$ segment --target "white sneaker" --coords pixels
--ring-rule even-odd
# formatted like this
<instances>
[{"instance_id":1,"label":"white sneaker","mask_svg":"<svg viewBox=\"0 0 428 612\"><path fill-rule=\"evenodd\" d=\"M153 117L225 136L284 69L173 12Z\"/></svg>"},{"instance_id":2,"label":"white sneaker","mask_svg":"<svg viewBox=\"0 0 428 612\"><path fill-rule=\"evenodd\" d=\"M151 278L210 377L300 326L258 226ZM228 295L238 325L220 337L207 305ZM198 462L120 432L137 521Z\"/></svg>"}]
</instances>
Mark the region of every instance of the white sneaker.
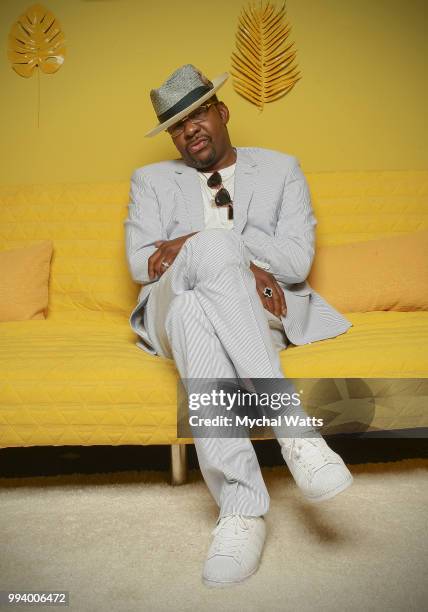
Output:
<instances>
[{"instance_id":1,"label":"white sneaker","mask_svg":"<svg viewBox=\"0 0 428 612\"><path fill-rule=\"evenodd\" d=\"M220 587L229 586L243 581L252 575L258 568L264 544L266 533L265 521L263 517L250 517L237 514L232 514L218 519L216 528L212 531L214 538L209 550L204 566L202 577L205 585L213 587Z\"/></svg>"},{"instance_id":2,"label":"white sneaker","mask_svg":"<svg viewBox=\"0 0 428 612\"><path fill-rule=\"evenodd\" d=\"M312 502L320 502L333 497L344 490L352 484L353 477L341 457L330 448L322 437L315 438L283 438L279 439L282 455L297 484L306 498Z\"/></svg>"}]
</instances>

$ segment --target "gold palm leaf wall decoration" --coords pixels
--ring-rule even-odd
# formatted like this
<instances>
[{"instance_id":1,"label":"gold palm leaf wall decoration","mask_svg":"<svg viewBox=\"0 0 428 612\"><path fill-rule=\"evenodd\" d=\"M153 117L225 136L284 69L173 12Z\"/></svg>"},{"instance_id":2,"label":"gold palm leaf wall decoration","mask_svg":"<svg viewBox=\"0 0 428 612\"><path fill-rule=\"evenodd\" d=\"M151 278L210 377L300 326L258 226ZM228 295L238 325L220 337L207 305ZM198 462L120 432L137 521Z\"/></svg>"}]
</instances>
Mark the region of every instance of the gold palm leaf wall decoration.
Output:
<instances>
[{"instance_id":1,"label":"gold palm leaf wall decoration","mask_svg":"<svg viewBox=\"0 0 428 612\"><path fill-rule=\"evenodd\" d=\"M273 102L286 94L296 83L301 78L294 63L296 52L292 50L293 43L286 44L291 27L285 17L285 2L278 10L269 0L266 5L261 1L259 5L251 4L241 12L236 35L236 52L232 52L232 66L233 86L238 93L255 105L262 111L265 103Z\"/></svg>"},{"instance_id":2,"label":"gold palm leaf wall decoration","mask_svg":"<svg viewBox=\"0 0 428 612\"><path fill-rule=\"evenodd\" d=\"M64 64L65 52L65 42L64 35L58 22L53 13L38 3L28 8L13 25L10 31L8 39L8 55L12 68L22 77L31 77L35 69L39 68L45 73L50 74L56 72Z\"/></svg>"}]
</instances>

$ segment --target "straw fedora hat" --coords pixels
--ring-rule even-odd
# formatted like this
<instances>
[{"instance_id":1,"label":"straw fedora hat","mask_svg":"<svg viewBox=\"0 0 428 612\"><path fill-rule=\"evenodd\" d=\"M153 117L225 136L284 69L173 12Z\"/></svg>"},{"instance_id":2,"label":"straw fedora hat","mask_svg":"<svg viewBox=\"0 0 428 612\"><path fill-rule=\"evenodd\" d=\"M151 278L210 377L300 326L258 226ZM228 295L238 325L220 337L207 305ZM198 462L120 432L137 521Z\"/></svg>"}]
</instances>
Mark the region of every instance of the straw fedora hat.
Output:
<instances>
[{"instance_id":1,"label":"straw fedora hat","mask_svg":"<svg viewBox=\"0 0 428 612\"><path fill-rule=\"evenodd\" d=\"M151 100L159 122L157 126L144 135L147 137L151 137L163 131L187 115L215 94L218 89L225 83L229 76L227 72L223 73L211 81L199 70L191 64L187 64L177 69L158 89L151 89L150 94Z\"/></svg>"}]
</instances>

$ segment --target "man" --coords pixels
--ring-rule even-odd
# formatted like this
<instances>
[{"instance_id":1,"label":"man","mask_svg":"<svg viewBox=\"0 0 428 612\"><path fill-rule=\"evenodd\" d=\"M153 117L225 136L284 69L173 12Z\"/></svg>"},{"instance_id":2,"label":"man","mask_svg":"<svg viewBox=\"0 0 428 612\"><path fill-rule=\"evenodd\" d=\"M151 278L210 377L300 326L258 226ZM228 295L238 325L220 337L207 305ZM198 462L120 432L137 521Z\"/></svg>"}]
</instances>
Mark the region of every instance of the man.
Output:
<instances>
[{"instance_id":1,"label":"man","mask_svg":"<svg viewBox=\"0 0 428 612\"><path fill-rule=\"evenodd\" d=\"M305 283L314 257L314 218L307 184L296 157L266 149L232 147L227 128L229 113L227 106L216 98L216 91L228 80L227 72L211 82L195 66L188 64L177 69L158 89L151 90L151 98L159 123L146 137L167 130L182 158L144 166L132 174L128 217L125 222L127 258L132 278L143 285L137 305L130 317L130 324L140 338L138 346L150 353L175 360L181 379L270 379L284 381L278 353L290 343L300 345L344 334L351 324ZM242 582L258 569L265 538L265 516L270 502L251 440L246 436L234 438L194 438L201 471L220 511L203 572L203 581L210 586L222 586ZM331 450L319 432L309 426L301 436L278 436L283 457L304 497L314 502L330 498L351 485L353 478L340 456ZM307 416L300 406L291 413Z\"/></svg>"}]
</instances>

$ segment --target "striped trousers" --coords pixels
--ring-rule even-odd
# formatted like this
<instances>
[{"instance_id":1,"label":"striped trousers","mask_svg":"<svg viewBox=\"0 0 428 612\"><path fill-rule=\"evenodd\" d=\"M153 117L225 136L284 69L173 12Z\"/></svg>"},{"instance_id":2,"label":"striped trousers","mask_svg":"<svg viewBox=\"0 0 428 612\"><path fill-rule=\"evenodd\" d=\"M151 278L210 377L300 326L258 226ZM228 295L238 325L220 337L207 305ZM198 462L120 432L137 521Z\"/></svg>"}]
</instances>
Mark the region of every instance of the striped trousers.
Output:
<instances>
[{"instance_id":1,"label":"striped trousers","mask_svg":"<svg viewBox=\"0 0 428 612\"><path fill-rule=\"evenodd\" d=\"M250 261L248 252L239 235L232 231L223 229L208 229L195 234L186 241L174 261L152 289L144 313L144 325L150 340L158 355L174 360L181 379L283 378L278 351L286 347L287 341L281 321L264 309L256 289L255 278L249 267ZM220 509L220 517L232 513L238 513L249 516L262 516L268 511L270 500L250 437L224 438L209 438L193 437L201 471L208 488ZM293 413L306 418L306 413L300 408L293 408Z\"/></svg>"}]
</instances>

